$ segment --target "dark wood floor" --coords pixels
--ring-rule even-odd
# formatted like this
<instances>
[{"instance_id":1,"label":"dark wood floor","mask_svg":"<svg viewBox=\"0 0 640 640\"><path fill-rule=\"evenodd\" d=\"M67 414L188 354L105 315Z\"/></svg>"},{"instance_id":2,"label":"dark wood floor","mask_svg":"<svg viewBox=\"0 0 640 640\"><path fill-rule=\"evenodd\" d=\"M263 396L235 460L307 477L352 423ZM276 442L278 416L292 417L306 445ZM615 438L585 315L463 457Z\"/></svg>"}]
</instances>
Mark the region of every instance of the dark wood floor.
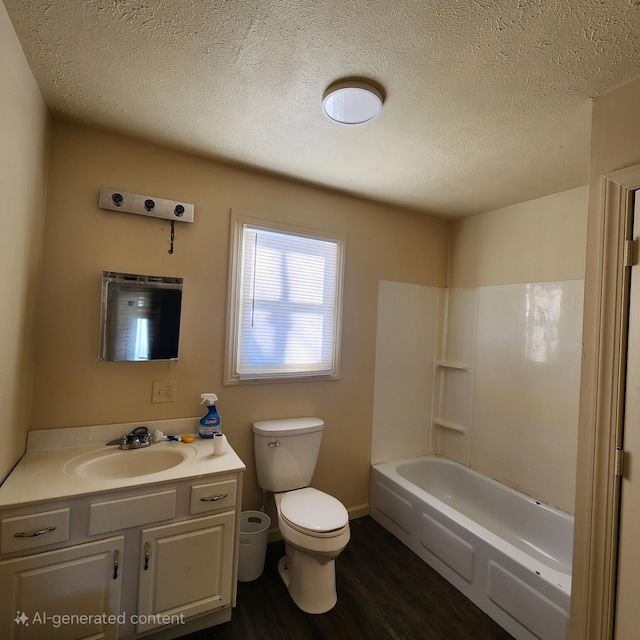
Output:
<instances>
[{"instance_id":1,"label":"dark wood floor","mask_svg":"<svg viewBox=\"0 0 640 640\"><path fill-rule=\"evenodd\" d=\"M294 605L277 572L277 562L285 551L282 541L268 545L264 573L257 581L238 584L238 602L230 622L189 635L188 640L486 640L512 640L511 636L488 617L393 536L368 516L351 522L352 539L336 563L338 603L331 611L321 615L306 615Z\"/></svg>"}]
</instances>

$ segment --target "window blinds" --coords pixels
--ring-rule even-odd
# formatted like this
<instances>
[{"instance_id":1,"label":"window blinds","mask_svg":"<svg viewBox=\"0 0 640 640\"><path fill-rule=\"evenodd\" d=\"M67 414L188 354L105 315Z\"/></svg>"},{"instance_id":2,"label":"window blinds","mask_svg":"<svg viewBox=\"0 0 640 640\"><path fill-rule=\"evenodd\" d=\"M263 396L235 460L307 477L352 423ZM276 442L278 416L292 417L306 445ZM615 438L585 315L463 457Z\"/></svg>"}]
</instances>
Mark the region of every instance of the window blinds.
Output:
<instances>
[{"instance_id":1,"label":"window blinds","mask_svg":"<svg viewBox=\"0 0 640 640\"><path fill-rule=\"evenodd\" d=\"M249 378L309 375L325 375L334 373L337 314L337 282L338 244L336 240L317 238L261 228L244 223L241 285L237 353L237 375L241 378Z\"/></svg>"}]
</instances>

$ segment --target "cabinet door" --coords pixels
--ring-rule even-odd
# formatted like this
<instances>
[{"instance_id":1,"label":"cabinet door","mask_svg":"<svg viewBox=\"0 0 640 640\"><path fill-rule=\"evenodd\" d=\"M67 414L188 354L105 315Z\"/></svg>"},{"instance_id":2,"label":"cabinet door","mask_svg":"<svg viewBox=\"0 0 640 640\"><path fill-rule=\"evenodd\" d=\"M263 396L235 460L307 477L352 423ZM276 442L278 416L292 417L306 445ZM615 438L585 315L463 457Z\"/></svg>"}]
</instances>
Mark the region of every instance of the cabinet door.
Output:
<instances>
[{"instance_id":1,"label":"cabinet door","mask_svg":"<svg viewBox=\"0 0 640 640\"><path fill-rule=\"evenodd\" d=\"M138 597L138 616L137 633L161 626L180 624L188 617L210 612L221 607L230 605L232 589L234 511L143 530L141 537L141 562Z\"/></svg>"},{"instance_id":2,"label":"cabinet door","mask_svg":"<svg viewBox=\"0 0 640 640\"><path fill-rule=\"evenodd\" d=\"M86 640L117 639L117 618L119 614L121 585L120 565L124 550L124 536L119 536L97 542L87 543L53 551L7 560L0 562L0 638L15 640Z\"/></svg>"}]
</instances>

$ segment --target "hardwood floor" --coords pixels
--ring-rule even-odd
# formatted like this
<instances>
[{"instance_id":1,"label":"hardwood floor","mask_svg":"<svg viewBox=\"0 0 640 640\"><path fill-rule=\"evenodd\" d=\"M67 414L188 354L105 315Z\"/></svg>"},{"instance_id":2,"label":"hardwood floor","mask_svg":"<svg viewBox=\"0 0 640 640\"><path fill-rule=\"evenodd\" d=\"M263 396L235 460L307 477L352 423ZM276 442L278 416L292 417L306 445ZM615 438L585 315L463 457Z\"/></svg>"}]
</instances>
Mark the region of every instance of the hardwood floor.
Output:
<instances>
[{"instance_id":1,"label":"hardwood floor","mask_svg":"<svg viewBox=\"0 0 640 640\"><path fill-rule=\"evenodd\" d=\"M351 521L351 541L336 562L338 604L330 611L321 615L306 615L295 606L277 572L277 562L284 553L284 543L273 543L268 546L264 574L256 581L238 584L238 602L230 622L189 635L188 640L481 640L511 640L511 636L468 600L438 574L370 517Z\"/></svg>"}]
</instances>

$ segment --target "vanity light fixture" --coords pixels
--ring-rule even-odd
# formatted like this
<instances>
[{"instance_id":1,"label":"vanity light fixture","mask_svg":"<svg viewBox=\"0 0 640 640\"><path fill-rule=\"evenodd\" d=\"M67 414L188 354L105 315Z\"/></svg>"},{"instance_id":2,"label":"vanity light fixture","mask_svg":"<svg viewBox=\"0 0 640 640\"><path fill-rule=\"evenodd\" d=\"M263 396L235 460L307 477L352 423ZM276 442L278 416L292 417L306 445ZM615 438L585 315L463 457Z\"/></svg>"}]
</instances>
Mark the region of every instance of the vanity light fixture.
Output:
<instances>
[{"instance_id":1,"label":"vanity light fixture","mask_svg":"<svg viewBox=\"0 0 640 640\"><path fill-rule=\"evenodd\" d=\"M376 118L382 110L383 97L380 91L368 82L347 80L333 84L325 91L322 102L322 108L325 115L333 121L340 124L351 125L363 124Z\"/></svg>"},{"instance_id":2,"label":"vanity light fixture","mask_svg":"<svg viewBox=\"0 0 640 640\"><path fill-rule=\"evenodd\" d=\"M173 255L175 234L175 221L194 223L194 205L190 203L180 202L137 194L112 189L100 188L99 207L103 209L131 213L170 220L170 246L169 253Z\"/></svg>"}]
</instances>

